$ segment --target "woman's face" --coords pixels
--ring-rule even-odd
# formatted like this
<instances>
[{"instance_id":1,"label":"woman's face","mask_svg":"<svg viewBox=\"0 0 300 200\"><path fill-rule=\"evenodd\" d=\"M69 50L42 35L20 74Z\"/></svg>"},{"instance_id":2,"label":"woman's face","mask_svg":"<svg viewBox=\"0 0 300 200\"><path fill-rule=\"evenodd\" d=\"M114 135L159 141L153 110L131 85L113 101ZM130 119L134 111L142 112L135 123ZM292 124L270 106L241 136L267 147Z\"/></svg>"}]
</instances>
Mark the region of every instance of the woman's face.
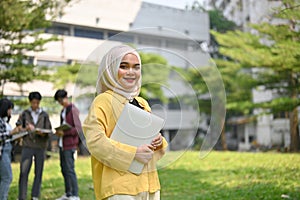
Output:
<instances>
[{"instance_id":1,"label":"woman's face","mask_svg":"<svg viewBox=\"0 0 300 200\"><path fill-rule=\"evenodd\" d=\"M139 61L139 60L136 55L130 53L128 54L127 54L123 57L118 70L118 79L120 84L126 89L131 89L135 86L136 86L141 75L141 67Z\"/></svg>"}]
</instances>

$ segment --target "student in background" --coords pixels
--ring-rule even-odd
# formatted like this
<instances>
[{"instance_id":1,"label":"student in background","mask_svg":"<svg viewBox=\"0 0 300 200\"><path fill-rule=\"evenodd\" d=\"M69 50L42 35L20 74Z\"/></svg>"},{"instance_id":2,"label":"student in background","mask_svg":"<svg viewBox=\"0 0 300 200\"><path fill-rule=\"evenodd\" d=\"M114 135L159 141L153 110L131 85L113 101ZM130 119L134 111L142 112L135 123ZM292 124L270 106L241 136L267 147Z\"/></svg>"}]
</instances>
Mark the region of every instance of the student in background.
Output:
<instances>
[{"instance_id":1,"label":"student in background","mask_svg":"<svg viewBox=\"0 0 300 200\"><path fill-rule=\"evenodd\" d=\"M51 130L51 123L48 115L40 106L40 102L42 98L41 94L38 92L31 92L28 97L29 99L30 107L21 113L18 122L21 124L26 125L26 128L29 134L23 137L22 145L21 162L20 166L19 187L19 194L18 196L19 200L26 200L27 198L28 177L33 160L35 165L34 170L34 179L32 187L31 196L31 200L38 200L40 193L42 180L42 176L44 165L45 155L48 144L48 140L51 133L46 133L41 131L37 131L36 128Z\"/></svg>"},{"instance_id":2,"label":"student in background","mask_svg":"<svg viewBox=\"0 0 300 200\"><path fill-rule=\"evenodd\" d=\"M1 99L0 102L0 200L6 200L8 199L8 195L9 189L12 179L11 157L12 144L9 142L4 141L8 139L12 136L11 135L19 132L21 127L17 127L13 129L12 128L9 124L9 123L14 105L10 100L6 99Z\"/></svg>"},{"instance_id":3,"label":"student in background","mask_svg":"<svg viewBox=\"0 0 300 200\"><path fill-rule=\"evenodd\" d=\"M96 200L160 200L160 185L158 175L156 168L156 161L160 159L164 154L167 143L165 139L160 134L152 140L151 144L146 144L136 147L124 144L110 139L110 136L116 124L117 118L123 109L125 104L129 102L136 106L149 112L151 110L146 100L138 96L141 88L141 62L139 54L132 48L126 45L122 45L113 48L105 55L99 67L97 90L98 95L94 100L90 108L89 113L83 124L83 129L86 139L88 149L91 154L93 182ZM142 174L138 175L132 173L128 171L133 159L145 164ZM144 133L140 133L142 138Z\"/></svg>"},{"instance_id":4,"label":"student in background","mask_svg":"<svg viewBox=\"0 0 300 200\"><path fill-rule=\"evenodd\" d=\"M78 187L77 178L75 170L75 162L74 158L76 154L79 141L79 133L81 130L81 123L79 117L79 112L75 105L69 102L66 90L61 89L56 91L54 98L57 102L63 106L60 117L61 117L61 124L67 124L71 125L71 128L67 130L57 130L55 134L59 136L59 147L60 161L61 171L64 179L65 189L65 194L56 200L80 200L78 193Z\"/></svg>"}]
</instances>

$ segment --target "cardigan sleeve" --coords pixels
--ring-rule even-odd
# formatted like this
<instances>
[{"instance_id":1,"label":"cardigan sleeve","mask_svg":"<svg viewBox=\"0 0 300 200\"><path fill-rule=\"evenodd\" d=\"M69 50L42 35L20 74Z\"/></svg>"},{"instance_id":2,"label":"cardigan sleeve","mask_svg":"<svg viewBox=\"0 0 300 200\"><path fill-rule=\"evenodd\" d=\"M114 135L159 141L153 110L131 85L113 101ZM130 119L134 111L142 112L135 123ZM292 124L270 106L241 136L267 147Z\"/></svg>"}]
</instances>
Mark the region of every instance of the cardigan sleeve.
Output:
<instances>
[{"instance_id":1,"label":"cardigan sleeve","mask_svg":"<svg viewBox=\"0 0 300 200\"><path fill-rule=\"evenodd\" d=\"M82 130L81 123L79 116L79 110L73 105L71 105L71 109L69 113L66 116L66 122L72 126L71 129L67 130L64 131L64 136L74 136L78 135L81 131Z\"/></svg>"},{"instance_id":2,"label":"cardigan sleeve","mask_svg":"<svg viewBox=\"0 0 300 200\"><path fill-rule=\"evenodd\" d=\"M112 115L110 109L106 109L100 106L94 101L90 108L89 114L83 124L83 130L86 140L87 146L91 155L104 164L119 171L127 171L135 156L137 148L133 146L128 145L109 139L106 132L109 121L110 120L108 116Z\"/></svg>"}]
</instances>

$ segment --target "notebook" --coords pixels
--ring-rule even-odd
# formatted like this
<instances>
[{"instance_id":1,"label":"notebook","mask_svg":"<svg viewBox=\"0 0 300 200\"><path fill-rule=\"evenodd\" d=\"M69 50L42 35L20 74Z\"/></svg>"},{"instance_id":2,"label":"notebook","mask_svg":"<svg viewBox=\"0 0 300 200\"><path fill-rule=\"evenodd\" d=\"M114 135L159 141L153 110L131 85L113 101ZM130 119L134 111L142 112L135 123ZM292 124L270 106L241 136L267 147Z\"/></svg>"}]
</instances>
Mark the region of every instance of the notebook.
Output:
<instances>
[{"instance_id":1,"label":"notebook","mask_svg":"<svg viewBox=\"0 0 300 200\"><path fill-rule=\"evenodd\" d=\"M151 142L158 134L163 127L164 123L164 119L161 118L153 114L139 108L131 104L127 103L121 113L114 129L112 133L110 138L116 141L129 145L138 147L143 144L151 144ZM130 166L129 171L136 174L140 174L143 170L144 164L134 160Z\"/></svg>"},{"instance_id":2,"label":"notebook","mask_svg":"<svg viewBox=\"0 0 300 200\"><path fill-rule=\"evenodd\" d=\"M71 129L73 127L71 125L67 123L64 123L58 127L55 128L56 131L61 130L63 131Z\"/></svg>"}]
</instances>

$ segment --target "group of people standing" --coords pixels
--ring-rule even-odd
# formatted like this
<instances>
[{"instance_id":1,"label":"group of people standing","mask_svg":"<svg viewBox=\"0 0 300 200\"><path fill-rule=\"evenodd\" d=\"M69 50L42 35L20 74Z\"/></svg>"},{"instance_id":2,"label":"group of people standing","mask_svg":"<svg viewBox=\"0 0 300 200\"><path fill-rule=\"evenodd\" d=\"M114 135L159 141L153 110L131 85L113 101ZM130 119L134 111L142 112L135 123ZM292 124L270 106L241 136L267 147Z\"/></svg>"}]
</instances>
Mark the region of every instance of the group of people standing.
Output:
<instances>
[{"instance_id":1,"label":"group of people standing","mask_svg":"<svg viewBox=\"0 0 300 200\"><path fill-rule=\"evenodd\" d=\"M13 102L5 98L0 100L0 175L0 200L7 200L10 184L12 181L11 156L12 147L10 138L15 134L23 132L27 132L28 133L21 138L22 148L20 166L18 196L18 200L27 200L28 177L33 161L34 163L34 178L31 193L31 200L37 200L40 196L44 163L46 156L46 152L52 132L52 125L48 113L39 106L43 96L38 92L30 92L28 97L30 106L20 114L15 127L13 130L9 123L14 106ZM74 155L76 152L79 141L78 133L81 129L81 124L79 118L79 111L73 104L69 102L66 90L59 90L55 93L54 98L63 108L60 115L61 120L60 121L61 124L67 123L72 127L66 130L58 130L54 132L59 138L58 145L59 143L60 164L65 186L65 194L57 200L79 200L77 180L74 164Z\"/></svg>"}]
</instances>

